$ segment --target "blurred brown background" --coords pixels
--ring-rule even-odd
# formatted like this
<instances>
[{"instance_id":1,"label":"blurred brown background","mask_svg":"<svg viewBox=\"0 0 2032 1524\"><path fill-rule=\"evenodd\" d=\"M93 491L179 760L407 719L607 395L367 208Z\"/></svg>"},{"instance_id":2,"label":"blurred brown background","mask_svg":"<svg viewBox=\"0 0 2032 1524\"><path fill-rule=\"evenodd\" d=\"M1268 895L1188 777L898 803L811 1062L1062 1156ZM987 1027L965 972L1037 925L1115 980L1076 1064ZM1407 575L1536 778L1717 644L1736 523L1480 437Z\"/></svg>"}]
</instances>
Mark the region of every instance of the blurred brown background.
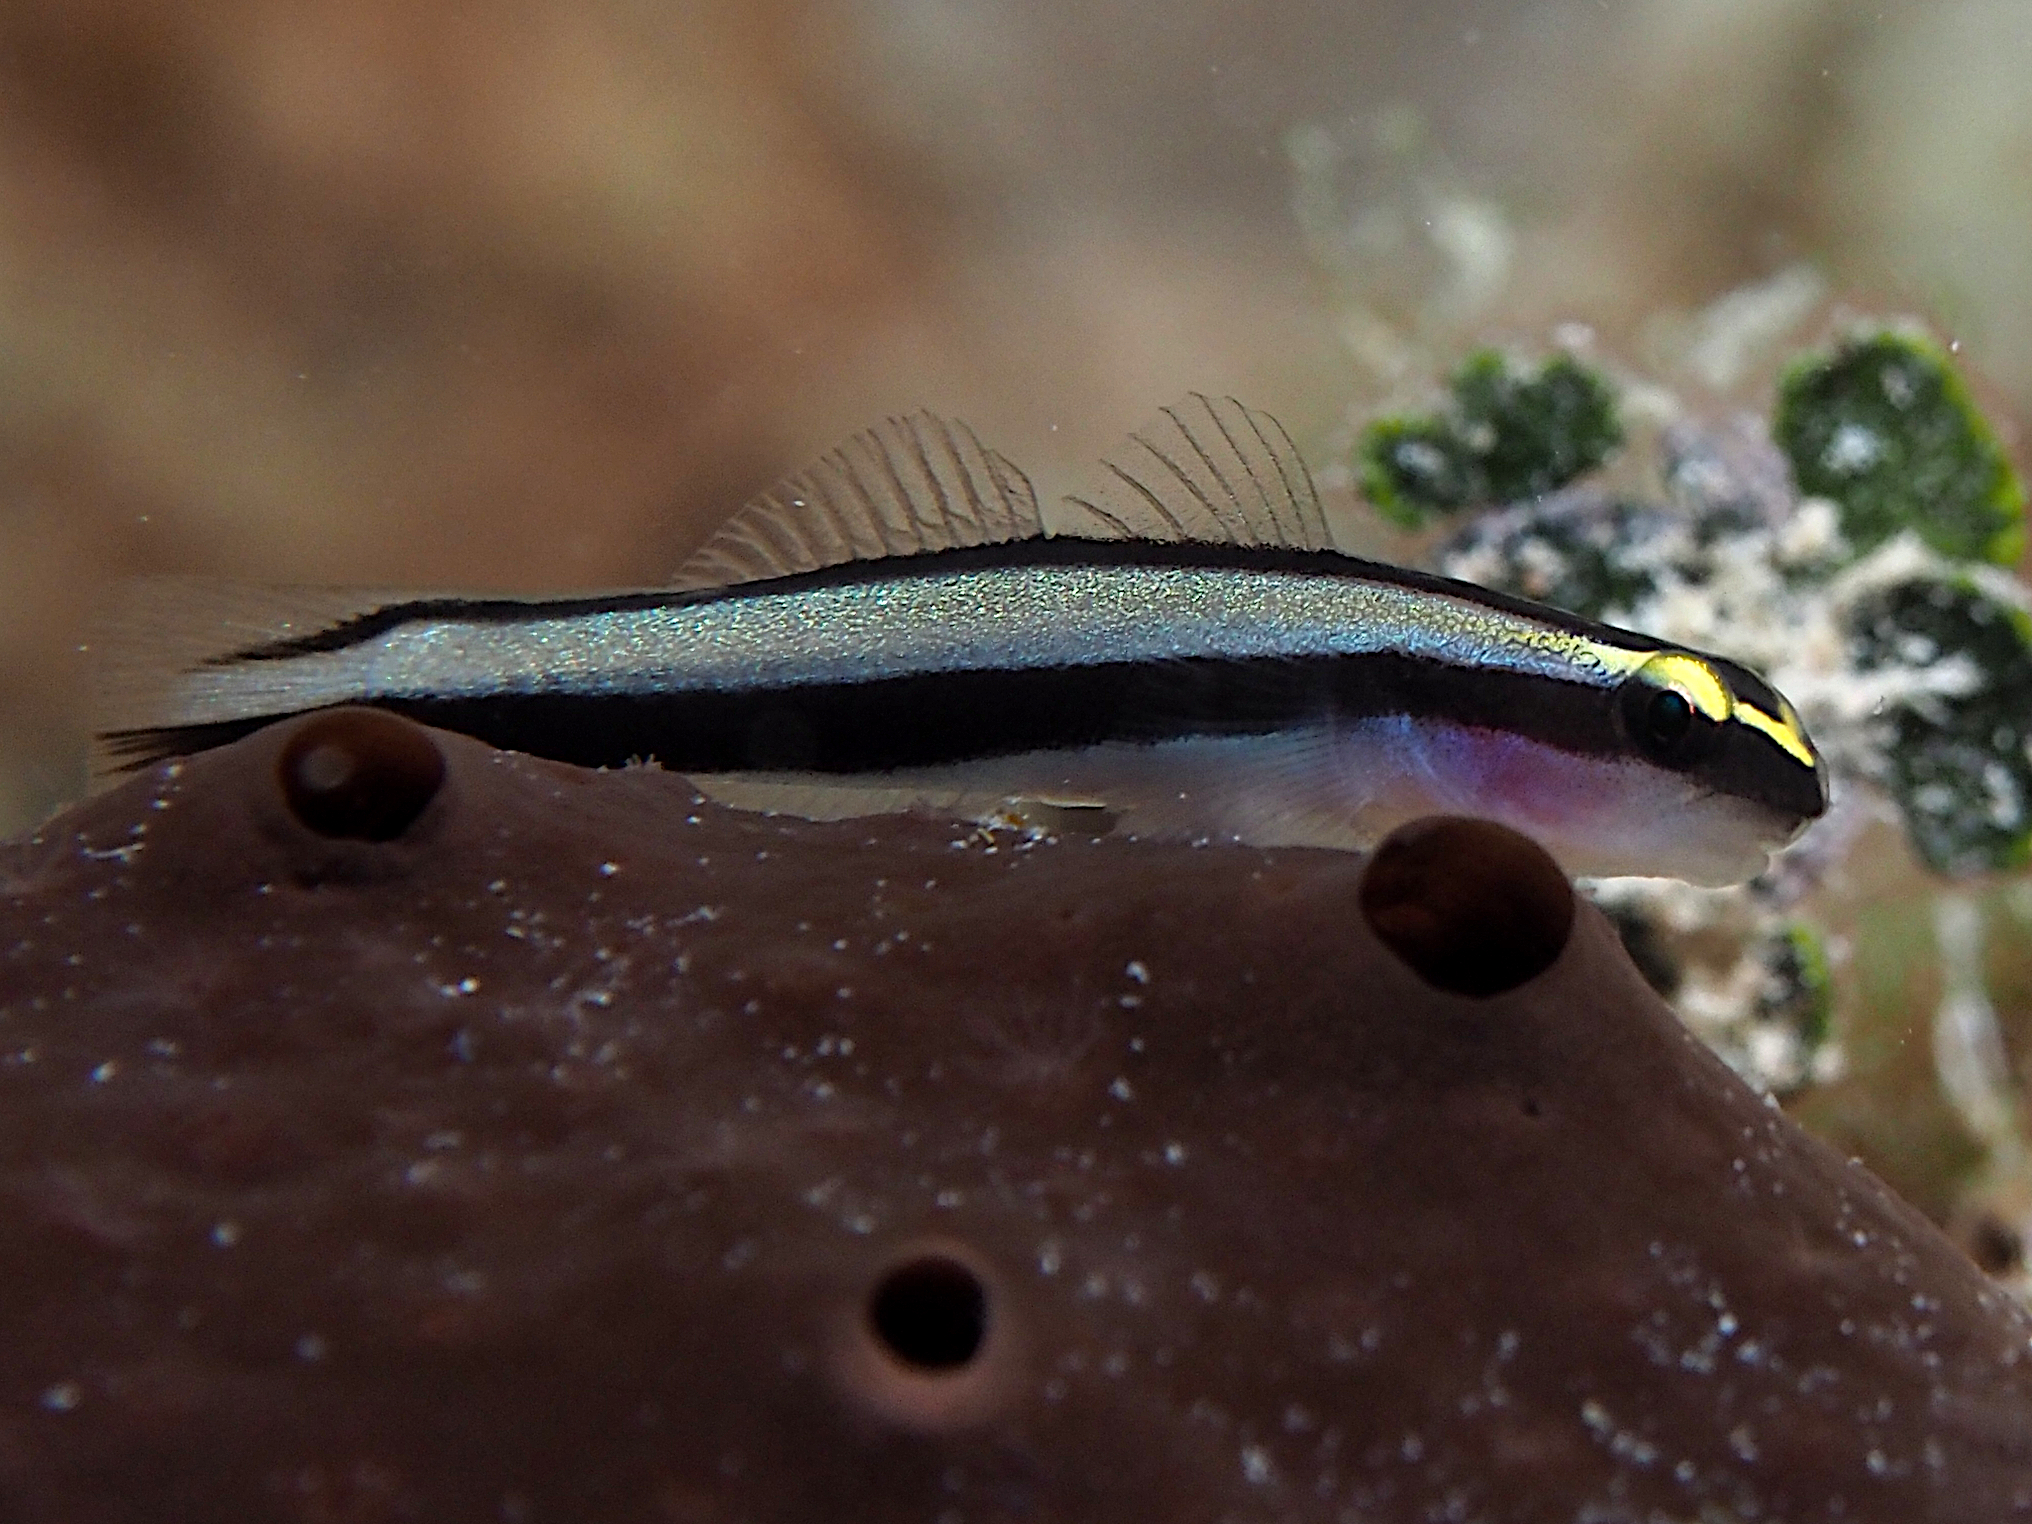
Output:
<instances>
[{"instance_id":1,"label":"blurred brown background","mask_svg":"<svg viewBox=\"0 0 2032 1524\"><path fill-rule=\"evenodd\" d=\"M113 578L173 569L281 580L543 589L654 581L739 500L876 416L925 403L963 414L1027 467L1086 458L1187 386L1234 391L1285 416L1317 465L1330 467L1350 416L1444 367L1471 337L1542 339L1560 321L1590 324L1609 352L1645 361L1687 353L1701 307L1739 285L1815 268L1829 290L1934 316L2017 416L2032 397L2032 15L2019 0L1252 0L719 0L526 0L510 4L10 0L0 11L0 835L28 826L79 784L88 709L76 646Z\"/></svg>"}]
</instances>

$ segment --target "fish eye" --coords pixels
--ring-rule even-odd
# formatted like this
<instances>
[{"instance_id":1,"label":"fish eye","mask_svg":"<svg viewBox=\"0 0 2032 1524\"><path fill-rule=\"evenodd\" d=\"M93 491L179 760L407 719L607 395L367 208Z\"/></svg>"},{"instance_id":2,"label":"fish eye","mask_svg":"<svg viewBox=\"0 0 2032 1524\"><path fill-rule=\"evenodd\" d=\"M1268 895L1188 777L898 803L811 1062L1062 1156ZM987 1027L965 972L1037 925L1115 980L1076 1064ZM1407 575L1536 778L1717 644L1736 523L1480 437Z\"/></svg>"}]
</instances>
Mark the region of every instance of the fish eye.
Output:
<instances>
[{"instance_id":1,"label":"fish eye","mask_svg":"<svg viewBox=\"0 0 2032 1524\"><path fill-rule=\"evenodd\" d=\"M1665 689L1656 693L1644 710L1644 739L1653 746L1665 750L1671 750L1681 744L1692 727L1693 711L1690 701L1676 689Z\"/></svg>"},{"instance_id":2,"label":"fish eye","mask_svg":"<svg viewBox=\"0 0 2032 1524\"><path fill-rule=\"evenodd\" d=\"M1623 728L1632 741L1652 762L1682 770L1699 762L1709 751L1719 724L1733 703L1724 683L1704 661L1677 653L1666 653L1652 659L1627 681L1619 701Z\"/></svg>"}]
</instances>

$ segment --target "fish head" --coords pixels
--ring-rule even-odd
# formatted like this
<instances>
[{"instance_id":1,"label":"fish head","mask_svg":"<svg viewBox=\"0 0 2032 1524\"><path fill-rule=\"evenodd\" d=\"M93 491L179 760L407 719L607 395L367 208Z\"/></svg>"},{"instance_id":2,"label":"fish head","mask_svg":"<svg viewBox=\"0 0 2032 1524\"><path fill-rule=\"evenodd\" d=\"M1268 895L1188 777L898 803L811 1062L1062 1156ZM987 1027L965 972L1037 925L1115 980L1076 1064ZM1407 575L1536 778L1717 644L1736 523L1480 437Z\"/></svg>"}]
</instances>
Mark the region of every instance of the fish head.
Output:
<instances>
[{"instance_id":1,"label":"fish head","mask_svg":"<svg viewBox=\"0 0 2032 1524\"><path fill-rule=\"evenodd\" d=\"M1791 704L1765 681L1737 663L1684 650L1665 649L1651 655L1626 676L1613 693L1617 726L1633 753L1651 767L1676 775L1692 788L1687 806L1693 813L1726 816L1728 834L1766 854L1790 843L1826 811L1829 799L1828 770Z\"/></svg>"}]
</instances>

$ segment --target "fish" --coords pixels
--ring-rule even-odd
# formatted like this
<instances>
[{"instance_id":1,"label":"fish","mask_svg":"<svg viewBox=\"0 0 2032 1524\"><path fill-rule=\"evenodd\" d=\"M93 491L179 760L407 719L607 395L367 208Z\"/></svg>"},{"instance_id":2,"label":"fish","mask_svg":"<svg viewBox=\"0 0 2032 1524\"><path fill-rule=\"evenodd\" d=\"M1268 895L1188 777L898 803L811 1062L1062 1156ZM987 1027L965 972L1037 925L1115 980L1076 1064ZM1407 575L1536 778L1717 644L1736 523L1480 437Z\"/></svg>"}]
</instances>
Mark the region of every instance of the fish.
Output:
<instances>
[{"instance_id":1,"label":"fish","mask_svg":"<svg viewBox=\"0 0 2032 1524\"><path fill-rule=\"evenodd\" d=\"M229 742L278 719L337 706L374 705L509 749L596 768L654 761L726 805L822 819L929 810L979 820L1090 821L1136 837L1363 850L1405 820L1441 812L1493 819L1538 839L1571 874L1668 876L1713 886L1750 878L1827 808L1828 773L1790 702L1743 665L1449 578L1340 553L1307 467L1281 424L1235 399L1194 393L1161 411L1045 517L1032 479L962 422L926 412L885 419L743 507L664 586L539 598L145 583L103 641L96 770L103 778Z\"/></svg>"}]
</instances>

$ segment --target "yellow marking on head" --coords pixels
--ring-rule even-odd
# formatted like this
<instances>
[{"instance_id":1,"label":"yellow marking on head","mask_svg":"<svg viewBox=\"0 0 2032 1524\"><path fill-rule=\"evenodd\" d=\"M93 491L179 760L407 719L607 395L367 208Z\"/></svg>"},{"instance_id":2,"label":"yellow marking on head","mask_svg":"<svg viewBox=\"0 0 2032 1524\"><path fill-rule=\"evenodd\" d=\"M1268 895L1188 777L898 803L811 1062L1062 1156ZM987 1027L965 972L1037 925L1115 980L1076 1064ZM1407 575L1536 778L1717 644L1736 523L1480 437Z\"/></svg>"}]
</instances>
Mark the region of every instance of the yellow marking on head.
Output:
<instances>
[{"instance_id":1,"label":"yellow marking on head","mask_svg":"<svg viewBox=\"0 0 2032 1524\"><path fill-rule=\"evenodd\" d=\"M1818 770L1821 765L1792 706L1781 698L1779 712L1774 715L1735 695L1723 677L1707 661L1683 652L1629 650L1579 638L1571 644L1574 655L1622 678L1639 673L1648 684L1680 691L1700 714L1715 722L1737 721L1766 736L1797 762L1811 770Z\"/></svg>"},{"instance_id":2,"label":"yellow marking on head","mask_svg":"<svg viewBox=\"0 0 2032 1524\"><path fill-rule=\"evenodd\" d=\"M1558 652L1583 668L1593 668L1619 679L1628 676L1649 661L1653 653L1610 645L1581 636L1558 632L1542 639L1541 648Z\"/></svg>"},{"instance_id":3,"label":"yellow marking on head","mask_svg":"<svg viewBox=\"0 0 2032 1524\"><path fill-rule=\"evenodd\" d=\"M1646 681L1662 688L1673 688L1681 692L1699 713L1716 722L1726 721L1735 707L1735 701L1725 682L1706 662L1689 655L1668 652L1657 654L1646 661L1641 670Z\"/></svg>"},{"instance_id":4,"label":"yellow marking on head","mask_svg":"<svg viewBox=\"0 0 2032 1524\"><path fill-rule=\"evenodd\" d=\"M1818 760L1806 738L1802 727L1788 704L1781 715L1773 716L1746 702L1738 700L1733 714L1737 720L1766 735L1791 756L1811 770L1819 766Z\"/></svg>"},{"instance_id":5,"label":"yellow marking on head","mask_svg":"<svg viewBox=\"0 0 2032 1524\"><path fill-rule=\"evenodd\" d=\"M1641 669L1646 681L1679 690L1705 717L1718 722L1733 720L1763 734L1808 770L1818 769L1819 762L1793 709L1781 699L1781 711L1774 715L1735 695L1721 676L1709 664L1695 657L1679 653L1660 653L1646 661Z\"/></svg>"}]
</instances>

